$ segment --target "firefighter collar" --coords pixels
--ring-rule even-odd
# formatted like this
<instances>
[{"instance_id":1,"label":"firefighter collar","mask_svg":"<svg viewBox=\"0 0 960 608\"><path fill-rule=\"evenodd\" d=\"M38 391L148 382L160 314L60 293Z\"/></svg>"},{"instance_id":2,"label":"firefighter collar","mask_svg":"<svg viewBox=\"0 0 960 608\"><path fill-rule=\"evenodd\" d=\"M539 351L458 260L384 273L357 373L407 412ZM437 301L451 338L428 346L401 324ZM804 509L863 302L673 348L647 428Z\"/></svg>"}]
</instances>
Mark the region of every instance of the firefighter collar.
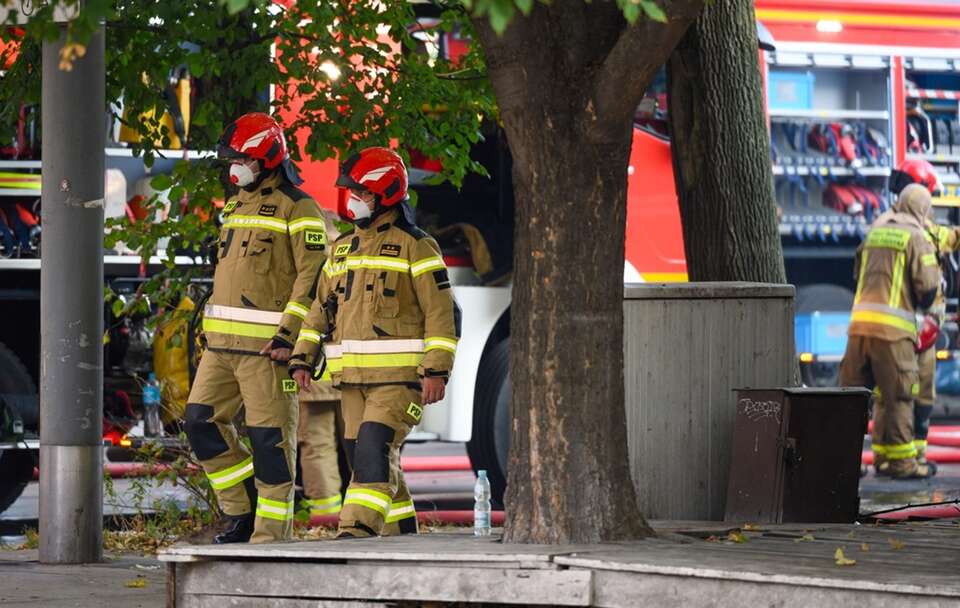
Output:
<instances>
[{"instance_id":1,"label":"firefighter collar","mask_svg":"<svg viewBox=\"0 0 960 608\"><path fill-rule=\"evenodd\" d=\"M357 234L364 236L387 230L391 224L395 222L398 217L399 213L398 209L391 208L382 213L374 218L367 227L363 228L356 226Z\"/></svg>"},{"instance_id":2,"label":"firefighter collar","mask_svg":"<svg viewBox=\"0 0 960 608\"><path fill-rule=\"evenodd\" d=\"M243 202L251 201L260 199L278 186L282 178L281 172L275 170L273 174L263 179L256 190L252 191L248 191L241 188L236 196L237 199Z\"/></svg>"}]
</instances>

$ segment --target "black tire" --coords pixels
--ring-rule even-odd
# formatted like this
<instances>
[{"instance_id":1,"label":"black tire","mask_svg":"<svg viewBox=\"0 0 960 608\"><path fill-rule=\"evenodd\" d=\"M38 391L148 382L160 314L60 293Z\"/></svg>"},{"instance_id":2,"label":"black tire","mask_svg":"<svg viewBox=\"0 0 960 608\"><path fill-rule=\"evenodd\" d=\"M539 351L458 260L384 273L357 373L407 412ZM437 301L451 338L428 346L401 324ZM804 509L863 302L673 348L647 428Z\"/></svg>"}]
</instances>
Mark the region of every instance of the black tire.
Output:
<instances>
[{"instance_id":1,"label":"black tire","mask_svg":"<svg viewBox=\"0 0 960 608\"><path fill-rule=\"evenodd\" d=\"M796 313L811 313L817 311L849 312L853 305L854 293L850 290L842 286L831 284L812 284L797 288L795 307Z\"/></svg>"},{"instance_id":2,"label":"black tire","mask_svg":"<svg viewBox=\"0 0 960 608\"><path fill-rule=\"evenodd\" d=\"M0 503L0 514L9 508L20 496L33 477L33 469L36 464L36 460L32 450L24 449L13 449L0 452Z\"/></svg>"},{"instance_id":3,"label":"black tire","mask_svg":"<svg viewBox=\"0 0 960 608\"><path fill-rule=\"evenodd\" d=\"M478 375L474 401L472 438L466 446L474 471L486 470L490 481L493 501L496 506L502 507L507 480L507 468L510 437L510 413L511 387L509 367L509 339L505 339L492 347L483 357Z\"/></svg>"},{"instance_id":4,"label":"black tire","mask_svg":"<svg viewBox=\"0 0 960 608\"><path fill-rule=\"evenodd\" d=\"M0 398L4 395L14 396L5 403L18 412L27 430L37 431L39 422L39 402L35 399L19 399L15 397L22 396L31 397L37 395L37 388L27 369L21 362L14 352L0 342Z\"/></svg>"}]
</instances>

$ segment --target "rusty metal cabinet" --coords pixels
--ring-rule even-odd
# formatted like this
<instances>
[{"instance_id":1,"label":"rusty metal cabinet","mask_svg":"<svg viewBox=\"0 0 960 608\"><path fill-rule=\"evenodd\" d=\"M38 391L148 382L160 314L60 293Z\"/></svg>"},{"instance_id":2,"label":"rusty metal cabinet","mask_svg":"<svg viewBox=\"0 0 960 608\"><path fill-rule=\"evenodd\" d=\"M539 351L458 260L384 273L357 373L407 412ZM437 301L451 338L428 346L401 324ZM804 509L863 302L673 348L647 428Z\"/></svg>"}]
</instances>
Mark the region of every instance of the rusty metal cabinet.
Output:
<instances>
[{"instance_id":1,"label":"rusty metal cabinet","mask_svg":"<svg viewBox=\"0 0 960 608\"><path fill-rule=\"evenodd\" d=\"M854 522L858 516L859 504L858 490L861 455L868 418L869 390L858 388L780 388L776 389L743 389L737 391L736 418L725 517L727 521L766 523L801 522Z\"/></svg>"}]
</instances>

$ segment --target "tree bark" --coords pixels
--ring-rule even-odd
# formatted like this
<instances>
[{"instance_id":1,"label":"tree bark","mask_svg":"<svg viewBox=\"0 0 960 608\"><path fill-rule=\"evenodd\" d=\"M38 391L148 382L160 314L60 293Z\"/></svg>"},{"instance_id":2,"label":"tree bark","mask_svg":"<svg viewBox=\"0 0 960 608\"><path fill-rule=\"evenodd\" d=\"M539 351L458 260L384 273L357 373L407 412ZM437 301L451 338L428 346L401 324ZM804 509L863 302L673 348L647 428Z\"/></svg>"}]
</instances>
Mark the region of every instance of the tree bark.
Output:
<instances>
[{"instance_id":1,"label":"tree bark","mask_svg":"<svg viewBox=\"0 0 960 608\"><path fill-rule=\"evenodd\" d=\"M702 5L699 1L665 3L671 19L667 25L644 21L628 26L615 3L562 2L536 5L530 17L517 17L500 37L482 20L477 25L513 158L513 180L516 203L513 300L511 313L512 427L505 535L506 542L583 543L644 537L653 533L638 509L627 455L623 373L623 275L627 172L634 109L657 70Z\"/></svg>"},{"instance_id":2,"label":"tree bark","mask_svg":"<svg viewBox=\"0 0 960 608\"><path fill-rule=\"evenodd\" d=\"M676 47L668 63L669 117L671 130L674 170L680 208L689 280L694 281L752 281L786 283L786 278L777 221L769 145L760 72L753 0L730 0L709 4Z\"/></svg>"}]
</instances>

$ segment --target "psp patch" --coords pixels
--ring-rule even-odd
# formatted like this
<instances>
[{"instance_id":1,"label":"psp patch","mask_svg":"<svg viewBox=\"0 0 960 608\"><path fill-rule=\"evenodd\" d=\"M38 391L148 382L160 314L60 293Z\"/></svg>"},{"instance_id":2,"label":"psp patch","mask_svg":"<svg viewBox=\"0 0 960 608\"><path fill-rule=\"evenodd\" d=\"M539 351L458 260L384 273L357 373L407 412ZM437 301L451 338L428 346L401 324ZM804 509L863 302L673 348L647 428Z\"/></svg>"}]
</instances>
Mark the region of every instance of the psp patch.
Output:
<instances>
[{"instance_id":1,"label":"psp patch","mask_svg":"<svg viewBox=\"0 0 960 608\"><path fill-rule=\"evenodd\" d=\"M277 205L261 205L257 214L261 216L266 216L270 217L275 215L277 209Z\"/></svg>"},{"instance_id":2,"label":"psp patch","mask_svg":"<svg viewBox=\"0 0 960 608\"><path fill-rule=\"evenodd\" d=\"M306 230L304 234L306 248L309 250L322 250L326 243L326 235L324 231L316 230Z\"/></svg>"},{"instance_id":3,"label":"psp patch","mask_svg":"<svg viewBox=\"0 0 960 608\"><path fill-rule=\"evenodd\" d=\"M345 256L348 254L351 248L351 243L345 243L337 246L334 252L334 257Z\"/></svg>"},{"instance_id":4,"label":"psp patch","mask_svg":"<svg viewBox=\"0 0 960 608\"><path fill-rule=\"evenodd\" d=\"M380 249L380 256L391 257L399 257L401 250L401 246L396 244L383 244Z\"/></svg>"},{"instance_id":5,"label":"psp patch","mask_svg":"<svg viewBox=\"0 0 960 608\"><path fill-rule=\"evenodd\" d=\"M415 403L411 402L407 409L407 414L417 422L421 420L423 410L421 406Z\"/></svg>"},{"instance_id":6,"label":"psp patch","mask_svg":"<svg viewBox=\"0 0 960 608\"><path fill-rule=\"evenodd\" d=\"M223 210L223 214L226 215L232 213L239 204L239 201L235 200L230 200L224 205Z\"/></svg>"},{"instance_id":7,"label":"psp patch","mask_svg":"<svg viewBox=\"0 0 960 608\"><path fill-rule=\"evenodd\" d=\"M282 379L281 384L283 393L292 393L297 392L297 384L295 380L291 379Z\"/></svg>"}]
</instances>

